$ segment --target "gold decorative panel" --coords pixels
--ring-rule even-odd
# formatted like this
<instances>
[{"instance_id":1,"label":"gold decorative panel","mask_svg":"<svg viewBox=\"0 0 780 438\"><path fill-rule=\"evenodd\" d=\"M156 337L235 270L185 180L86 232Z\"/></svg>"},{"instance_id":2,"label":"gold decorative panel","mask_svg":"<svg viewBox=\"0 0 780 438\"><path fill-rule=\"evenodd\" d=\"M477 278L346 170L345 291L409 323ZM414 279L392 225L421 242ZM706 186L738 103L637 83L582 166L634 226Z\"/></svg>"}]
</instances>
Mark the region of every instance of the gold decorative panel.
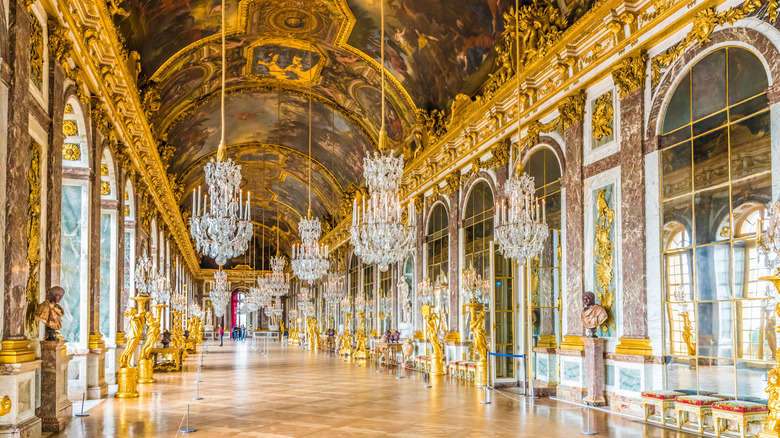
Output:
<instances>
[{"instance_id":1,"label":"gold decorative panel","mask_svg":"<svg viewBox=\"0 0 780 438\"><path fill-rule=\"evenodd\" d=\"M35 84L38 89L41 89L43 84L43 72L44 60L43 56L44 52L43 33L42 25L34 14L30 13L31 20L30 25L30 80Z\"/></svg>"},{"instance_id":2,"label":"gold decorative panel","mask_svg":"<svg viewBox=\"0 0 780 438\"><path fill-rule=\"evenodd\" d=\"M81 153L79 145L71 143L65 143L63 146L63 159L67 161L78 161L81 157Z\"/></svg>"},{"instance_id":3,"label":"gold decorative panel","mask_svg":"<svg viewBox=\"0 0 780 438\"><path fill-rule=\"evenodd\" d=\"M613 133L614 113L612 92L607 92L596 99L593 103L592 119L591 120L593 137L596 141L595 147L610 141L614 138Z\"/></svg>"},{"instance_id":4,"label":"gold decorative panel","mask_svg":"<svg viewBox=\"0 0 780 438\"><path fill-rule=\"evenodd\" d=\"M101 184L101 196L105 196L110 195L111 191L111 188L109 183L105 181L104 180Z\"/></svg>"},{"instance_id":5,"label":"gold decorative panel","mask_svg":"<svg viewBox=\"0 0 780 438\"><path fill-rule=\"evenodd\" d=\"M108 168L105 164L101 164L101 176L107 176L109 172L108 173Z\"/></svg>"},{"instance_id":6,"label":"gold decorative panel","mask_svg":"<svg viewBox=\"0 0 780 438\"><path fill-rule=\"evenodd\" d=\"M63 123L63 134L67 136L73 136L78 135L78 126L76 122L72 120L64 120Z\"/></svg>"}]
</instances>

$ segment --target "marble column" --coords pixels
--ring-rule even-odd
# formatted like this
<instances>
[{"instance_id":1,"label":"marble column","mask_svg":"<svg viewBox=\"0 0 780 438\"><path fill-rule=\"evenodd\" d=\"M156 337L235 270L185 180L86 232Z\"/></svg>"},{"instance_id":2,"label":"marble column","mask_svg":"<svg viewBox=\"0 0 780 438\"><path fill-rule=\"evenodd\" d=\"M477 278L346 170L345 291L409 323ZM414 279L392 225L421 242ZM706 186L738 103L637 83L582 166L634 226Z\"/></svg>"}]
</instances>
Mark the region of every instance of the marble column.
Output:
<instances>
[{"instance_id":1,"label":"marble column","mask_svg":"<svg viewBox=\"0 0 780 438\"><path fill-rule=\"evenodd\" d=\"M582 350L582 344L580 340L583 330L580 315L582 308L584 249L583 182L583 174L582 169L583 157L584 125L581 120L565 128L564 132L566 165L562 183L565 199L565 251L566 255L565 272L565 297L563 310L566 318L566 333L561 348Z\"/></svg>"},{"instance_id":2,"label":"marble column","mask_svg":"<svg viewBox=\"0 0 780 438\"><path fill-rule=\"evenodd\" d=\"M46 200L47 204L46 249L42 279L45 290L60 285L61 265L61 220L62 198L62 147L65 137L63 130L63 121L65 101L63 94L64 71L59 61L54 58L50 58L49 62L51 66L49 80L49 107L51 119L49 134L47 189Z\"/></svg>"},{"instance_id":3,"label":"marble column","mask_svg":"<svg viewBox=\"0 0 780 438\"><path fill-rule=\"evenodd\" d=\"M616 353L647 355L652 355L647 328L646 278L645 183L643 136L644 114L644 87L639 87L628 93L621 93L620 101L621 141L620 163L621 169L621 205L622 271L621 334L620 343L616 348Z\"/></svg>"},{"instance_id":4,"label":"marble column","mask_svg":"<svg viewBox=\"0 0 780 438\"><path fill-rule=\"evenodd\" d=\"M121 341L124 336L124 316L124 312L127 306L128 292L126 288L124 279L125 275L125 216L124 211L125 199L126 175L124 170L117 167L116 178L117 214L117 221L116 225L117 229L116 254L116 275L118 290L116 305L117 306L115 319L117 339ZM119 143L118 148L124 147Z\"/></svg>"},{"instance_id":5,"label":"marble column","mask_svg":"<svg viewBox=\"0 0 780 438\"><path fill-rule=\"evenodd\" d=\"M416 218L417 228L417 233L415 245L415 273L415 284L412 285L413 295L413 305L416 309L413 312L415 316L414 321L413 331L420 331L424 330L424 326L423 317L419 308L419 301L416 295L418 292L418 285L423 281L424 275L424 242L425 230L423 218L424 203L417 207L419 211Z\"/></svg>"},{"instance_id":6,"label":"marble column","mask_svg":"<svg viewBox=\"0 0 780 438\"><path fill-rule=\"evenodd\" d=\"M403 261L391 264L391 305L391 318L390 329L395 331L399 330L400 312L401 310L399 305L398 292L398 287L397 287L400 269L400 265L402 265Z\"/></svg>"},{"instance_id":7,"label":"marble column","mask_svg":"<svg viewBox=\"0 0 780 438\"><path fill-rule=\"evenodd\" d=\"M459 326L460 306L459 297L460 264L459 237L460 215L459 201L460 195L460 190L456 190L449 194L448 226L449 244L449 258L448 262L449 270L448 275L450 300L449 319L449 332L460 333Z\"/></svg>"},{"instance_id":8,"label":"marble column","mask_svg":"<svg viewBox=\"0 0 780 438\"><path fill-rule=\"evenodd\" d=\"M11 87L8 92L8 108L13 108L8 113L7 158L4 164L6 175L5 209L6 213L4 293L3 297L4 311L2 324L3 332L2 349L0 353L0 362L7 363L27 362L35 359L35 353L29 347L29 341L25 335L25 316L27 305L26 287L29 274L27 259L27 208L29 196L29 183L27 178L30 166L30 143L29 126L30 18L23 2L16 0L11 0L10 5L9 28L10 54L8 62L12 71Z\"/></svg>"}]
</instances>

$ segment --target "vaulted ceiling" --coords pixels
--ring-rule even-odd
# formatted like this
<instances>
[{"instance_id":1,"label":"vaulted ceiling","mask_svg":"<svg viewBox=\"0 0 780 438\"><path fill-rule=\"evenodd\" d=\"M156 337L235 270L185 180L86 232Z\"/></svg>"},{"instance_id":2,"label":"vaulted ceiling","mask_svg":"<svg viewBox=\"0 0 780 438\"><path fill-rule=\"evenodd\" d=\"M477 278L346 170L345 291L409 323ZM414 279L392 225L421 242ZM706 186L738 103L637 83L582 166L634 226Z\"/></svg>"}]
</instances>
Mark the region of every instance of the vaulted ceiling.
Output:
<instances>
[{"instance_id":1,"label":"vaulted ceiling","mask_svg":"<svg viewBox=\"0 0 780 438\"><path fill-rule=\"evenodd\" d=\"M386 0L385 69L380 69L379 0L224 0L227 25L226 140L229 155L242 165L245 190L253 192L253 217L257 224L257 254L262 236L271 242L264 251L276 252L275 236L279 233L279 250L286 254L297 239L297 223L309 210L332 225L341 219L340 208L345 193L363 185L362 158L375 151L380 127L380 73L387 78L387 129L392 147L407 152L416 148L414 133L418 109L447 108L458 93L473 94L492 71L495 45L504 31L504 13L514 6L514 0L451 0L444 2L413 0ZM174 149L168 169L186 189L180 207L188 214L192 189L204 184L203 166L216 152L220 134L221 40L221 0L126 0L120 4L125 13L114 17L136 68L142 90L151 85L160 92L159 108L153 105L148 116L159 139ZM559 9L572 18L581 16L594 0L557 0ZM309 155L309 108L311 104L312 136ZM213 267L213 261L203 258L203 267ZM228 263L227 267L246 261L243 257ZM309 177L312 189L309 202Z\"/></svg>"}]
</instances>

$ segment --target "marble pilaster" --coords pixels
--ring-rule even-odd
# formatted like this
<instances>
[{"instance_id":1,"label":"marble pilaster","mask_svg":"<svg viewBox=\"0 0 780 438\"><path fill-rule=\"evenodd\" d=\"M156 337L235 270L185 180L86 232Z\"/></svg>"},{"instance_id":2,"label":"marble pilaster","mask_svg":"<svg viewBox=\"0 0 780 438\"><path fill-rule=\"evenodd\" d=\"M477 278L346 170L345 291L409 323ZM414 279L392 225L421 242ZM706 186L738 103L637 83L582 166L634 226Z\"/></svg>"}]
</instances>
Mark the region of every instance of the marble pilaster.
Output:
<instances>
[{"instance_id":1,"label":"marble pilaster","mask_svg":"<svg viewBox=\"0 0 780 438\"><path fill-rule=\"evenodd\" d=\"M459 202L460 190L456 190L449 194L448 226L449 242L450 247L448 264L449 270L448 275L450 300L449 319L448 331L459 333L459 318L460 314L459 291L460 269L460 259L459 228L461 227Z\"/></svg>"},{"instance_id":2,"label":"marble pilaster","mask_svg":"<svg viewBox=\"0 0 780 438\"><path fill-rule=\"evenodd\" d=\"M621 338L635 338L644 339L648 338L647 325L645 238L645 189L643 139L644 101L643 87L620 97L621 141L620 165L621 169L621 203L622 259L621 263L622 275L622 327Z\"/></svg>"},{"instance_id":3,"label":"marble pilaster","mask_svg":"<svg viewBox=\"0 0 780 438\"><path fill-rule=\"evenodd\" d=\"M62 146L65 136L62 129L65 103L63 92L64 73L61 64L52 58L49 63L52 67L50 71L49 101L51 121L49 136L47 182L46 203L47 201L46 252L43 263L42 278L44 290L60 285L61 261L61 230L62 188Z\"/></svg>"},{"instance_id":4,"label":"marble pilaster","mask_svg":"<svg viewBox=\"0 0 780 438\"><path fill-rule=\"evenodd\" d=\"M68 364L73 356L64 354L65 341L40 341L42 365L41 370L41 406L39 415L42 420L42 430L49 432L59 432L72 420L72 404L68 398Z\"/></svg>"},{"instance_id":5,"label":"marble pilaster","mask_svg":"<svg viewBox=\"0 0 780 438\"><path fill-rule=\"evenodd\" d=\"M102 137L95 123L90 123L93 142L88 147L90 158L89 187L89 202L88 224L89 233L87 241L88 251L88 308L88 320L89 346L90 350L100 350L105 346L99 329L100 325L99 317L100 313L100 262L101 196L100 192L101 178L100 174L101 152L101 141ZM92 105L96 104L93 99Z\"/></svg>"},{"instance_id":6,"label":"marble pilaster","mask_svg":"<svg viewBox=\"0 0 780 438\"><path fill-rule=\"evenodd\" d=\"M583 330L580 315L582 305L584 252L583 181L582 167L583 157L584 124L580 122L567 127L564 132L567 163L563 177L562 185L565 192L565 250L566 254L565 275L564 308L566 323L566 335L568 339L563 342L564 349L569 339L570 348L580 349L579 337L583 335Z\"/></svg>"},{"instance_id":7,"label":"marble pilaster","mask_svg":"<svg viewBox=\"0 0 780 438\"><path fill-rule=\"evenodd\" d=\"M415 279L416 283L412 287L413 291L417 291L417 284L421 283L424 276L424 247L423 247L425 232L424 225L423 206L421 206L416 218L417 228L417 233L415 245L415 254L418 254L415 258ZM419 310L414 310L415 319L413 329L413 331L424 330L423 316ZM413 306L418 307L419 303L416 296L413 299Z\"/></svg>"},{"instance_id":8,"label":"marble pilaster","mask_svg":"<svg viewBox=\"0 0 780 438\"><path fill-rule=\"evenodd\" d=\"M3 166L6 173L5 209L6 215L5 250L4 258L3 331L2 351L0 351L0 362L16 363L34 360L35 356L25 335L25 316L27 305L26 289L29 273L26 244L20 244L27 241L27 208L29 196L29 183L27 177L30 164L30 143L29 126L30 18L23 1L11 0L9 7L9 31L10 53L8 61L12 69L11 85L8 92L8 108L13 108L8 114L7 159Z\"/></svg>"},{"instance_id":9,"label":"marble pilaster","mask_svg":"<svg viewBox=\"0 0 780 438\"><path fill-rule=\"evenodd\" d=\"M126 179L125 171L120 169L116 172L117 176L116 190L118 203L117 208L117 221L116 226L117 232L116 253L117 257L116 266L116 275L118 290L116 304L115 321L116 333L123 332L124 312L127 306L127 299L129 291L125 290L125 284L124 280L125 274L125 265L124 261L125 255L125 216L124 214ZM119 144L117 147L123 147Z\"/></svg>"}]
</instances>

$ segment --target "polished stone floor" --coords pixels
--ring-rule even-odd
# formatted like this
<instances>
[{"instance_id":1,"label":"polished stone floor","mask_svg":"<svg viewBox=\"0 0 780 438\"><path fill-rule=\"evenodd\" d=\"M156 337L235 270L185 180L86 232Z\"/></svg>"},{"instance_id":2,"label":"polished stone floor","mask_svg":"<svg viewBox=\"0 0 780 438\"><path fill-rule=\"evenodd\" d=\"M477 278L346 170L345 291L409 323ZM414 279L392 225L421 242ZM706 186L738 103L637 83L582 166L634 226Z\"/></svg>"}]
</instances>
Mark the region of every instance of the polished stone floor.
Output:
<instances>
[{"instance_id":1,"label":"polished stone floor","mask_svg":"<svg viewBox=\"0 0 780 438\"><path fill-rule=\"evenodd\" d=\"M396 379L395 370L377 373L374 364L359 366L338 358L272 343L267 358L247 344L227 341L222 348L212 342L204 356L199 393L203 400L195 401L199 357L191 354L182 373L156 374L157 384L139 385L140 399L108 399L89 410L89 417L74 419L58 437L171 437L178 436L227 438L232 437L363 437L386 436L431 437L485 437L508 436L546 437L576 437L584 427L585 411L579 406L547 399L529 400L511 393L493 393L491 405L481 405L482 391L446 377L432 381L432 388L425 388L421 376L410 371L404 379ZM692 436L613 414L591 411L592 428L601 436L622 437L675 437ZM190 426L197 431L187 435L180 434L188 405L190 410Z\"/></svg>"}]
</instances>

